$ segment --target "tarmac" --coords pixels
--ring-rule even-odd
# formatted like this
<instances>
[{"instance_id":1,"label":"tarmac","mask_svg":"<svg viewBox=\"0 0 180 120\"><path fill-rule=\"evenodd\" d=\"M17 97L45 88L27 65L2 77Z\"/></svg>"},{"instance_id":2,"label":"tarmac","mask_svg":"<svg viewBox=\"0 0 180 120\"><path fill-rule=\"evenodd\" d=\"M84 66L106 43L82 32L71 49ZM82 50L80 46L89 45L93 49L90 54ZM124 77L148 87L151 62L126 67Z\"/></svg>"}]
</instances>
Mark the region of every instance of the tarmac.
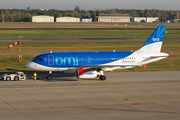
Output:
<instances>
[{"instance_id":1,"label":"tarmac","mask_svg":"<svg viewBox=\"0 0 180 120\"><path fill-rule=\"evenodd\" d=\"M105 73L107 80L105 81L101 81L98 79L77 79L73 73L53 73L52 75L53 79L51 80L42 79L38 80L28 79L25 81L0 81L0 120L50 120L48 119L57 120L123 120L140 120L144 119L149 120L179 120L180 116L180 71L163 71L161 72L109 72ZM39 77L47 76L44 74L38 74ZM26 76L32 76L30 73Z\"/></svg>"}]
</instances>

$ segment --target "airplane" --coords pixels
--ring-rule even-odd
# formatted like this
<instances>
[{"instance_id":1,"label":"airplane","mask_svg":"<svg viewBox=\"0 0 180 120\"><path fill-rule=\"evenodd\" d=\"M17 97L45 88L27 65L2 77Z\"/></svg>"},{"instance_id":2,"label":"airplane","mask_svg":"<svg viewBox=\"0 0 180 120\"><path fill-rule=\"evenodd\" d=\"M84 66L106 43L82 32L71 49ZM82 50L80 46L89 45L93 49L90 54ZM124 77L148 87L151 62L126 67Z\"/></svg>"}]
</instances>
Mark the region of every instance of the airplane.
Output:
<instances>
[{"instance_id":1,"label":"airplane","mask_svg":"<svg viewBox=\"0 0 180 120\"><path fill-rule=\"evenodd\" d=\"M52 79L51 75L53 70L54 71L59 71L74 70L77 78L88 79L99 77L100 80L106 80L106 76L104 75L104 71L111 71L119 69L123 69L132 68L137 66L141 66L145 68L146 68L146 65L152 62L155 62L168 57L169 55L170 54L161 52L161 49L165 32L166 28L166 26L165 25L161 25L157 27L157 28L145 43L139 50L133 51L123 51L101 52L55 52L45 53L37 56L31 61L26 64L27 68L38 71L49 71L49 76L48 74L47 79Z\"/></svg>"}]
</instances>

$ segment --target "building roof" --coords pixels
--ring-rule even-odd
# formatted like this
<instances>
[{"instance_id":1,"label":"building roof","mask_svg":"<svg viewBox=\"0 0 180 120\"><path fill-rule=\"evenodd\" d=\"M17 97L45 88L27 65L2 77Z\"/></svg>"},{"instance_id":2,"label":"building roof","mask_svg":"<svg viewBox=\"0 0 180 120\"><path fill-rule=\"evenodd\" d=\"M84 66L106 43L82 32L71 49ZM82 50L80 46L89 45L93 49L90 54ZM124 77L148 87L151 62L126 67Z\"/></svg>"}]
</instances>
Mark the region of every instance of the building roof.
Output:
<instances>
[{"instance_id":1,"label":"building roof","mask_svg":"<svg viewBox=\"0 0 180 120\"><path fill-rule=\"evenodd\" d=\"M65 19L79 19L81 18L73 17L58 17L56 18Z\"/></svg>"},{"instance_id":2,"label":"building roof","mask_svg":"<svg viewBox=\"0 0 180 120\"><path fill-rule=\"evenodd\" d=\"M103 16L106 17L104 16L113 17L130 17L129 14L99 14L96 16Z\"/></svg>"},{"instance_id":3,"label":"building roof","mask_svg":"<svg viewBox=\"0 0 180 120\"><path fill-rule=\"evenodd\" d=\"M39 15L35 16L32 17L55 17L53 16L42 15Z\"/></svg>"}]
</instances>

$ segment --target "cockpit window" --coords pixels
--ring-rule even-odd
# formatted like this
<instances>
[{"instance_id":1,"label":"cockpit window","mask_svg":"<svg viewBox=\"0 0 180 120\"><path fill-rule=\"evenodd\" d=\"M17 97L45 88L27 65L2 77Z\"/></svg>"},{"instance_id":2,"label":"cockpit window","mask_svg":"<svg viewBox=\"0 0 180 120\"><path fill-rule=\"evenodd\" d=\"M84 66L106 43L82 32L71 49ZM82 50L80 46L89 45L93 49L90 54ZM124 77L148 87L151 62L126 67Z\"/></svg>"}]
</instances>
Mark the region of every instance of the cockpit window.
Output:
<instances>
[{"instance_id":1,"label":"cockpit window","mask_svg":"<svg viewBox=\"0 0 180 120\"><path fill-rule=\"evenodd\" d=\"M33 61L43 61L43 59L41 58L34 58Z\"/></svg>"},{"instance_id":2,"label":"cockpit window","mask_svg":"<svg viewBox=\"0 0 180 120\"><path fill-rule=\"evenodd\" d=\"M32 60L36 61L39 61L39 58L35 58Z\"/></svg>"}]
</instances>

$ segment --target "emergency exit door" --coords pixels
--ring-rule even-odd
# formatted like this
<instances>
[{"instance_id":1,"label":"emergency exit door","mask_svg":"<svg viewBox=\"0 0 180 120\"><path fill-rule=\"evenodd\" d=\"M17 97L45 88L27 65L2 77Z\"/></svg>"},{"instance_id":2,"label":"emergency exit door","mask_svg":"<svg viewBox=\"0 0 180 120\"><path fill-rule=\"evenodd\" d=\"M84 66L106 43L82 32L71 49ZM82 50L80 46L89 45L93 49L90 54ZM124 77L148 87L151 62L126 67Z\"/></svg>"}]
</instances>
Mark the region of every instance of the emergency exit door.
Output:
<instances>
[{"instance_id":1,"label":"emergency exit door","mask_svg":"<svg viewBox=\"0 0 180 120\"><path fill-rule=\"evenodd\" d=\"M54 64L54 56L52 55L48 55L48 65L53 66Z\"/></svg>"}]
</instances>

